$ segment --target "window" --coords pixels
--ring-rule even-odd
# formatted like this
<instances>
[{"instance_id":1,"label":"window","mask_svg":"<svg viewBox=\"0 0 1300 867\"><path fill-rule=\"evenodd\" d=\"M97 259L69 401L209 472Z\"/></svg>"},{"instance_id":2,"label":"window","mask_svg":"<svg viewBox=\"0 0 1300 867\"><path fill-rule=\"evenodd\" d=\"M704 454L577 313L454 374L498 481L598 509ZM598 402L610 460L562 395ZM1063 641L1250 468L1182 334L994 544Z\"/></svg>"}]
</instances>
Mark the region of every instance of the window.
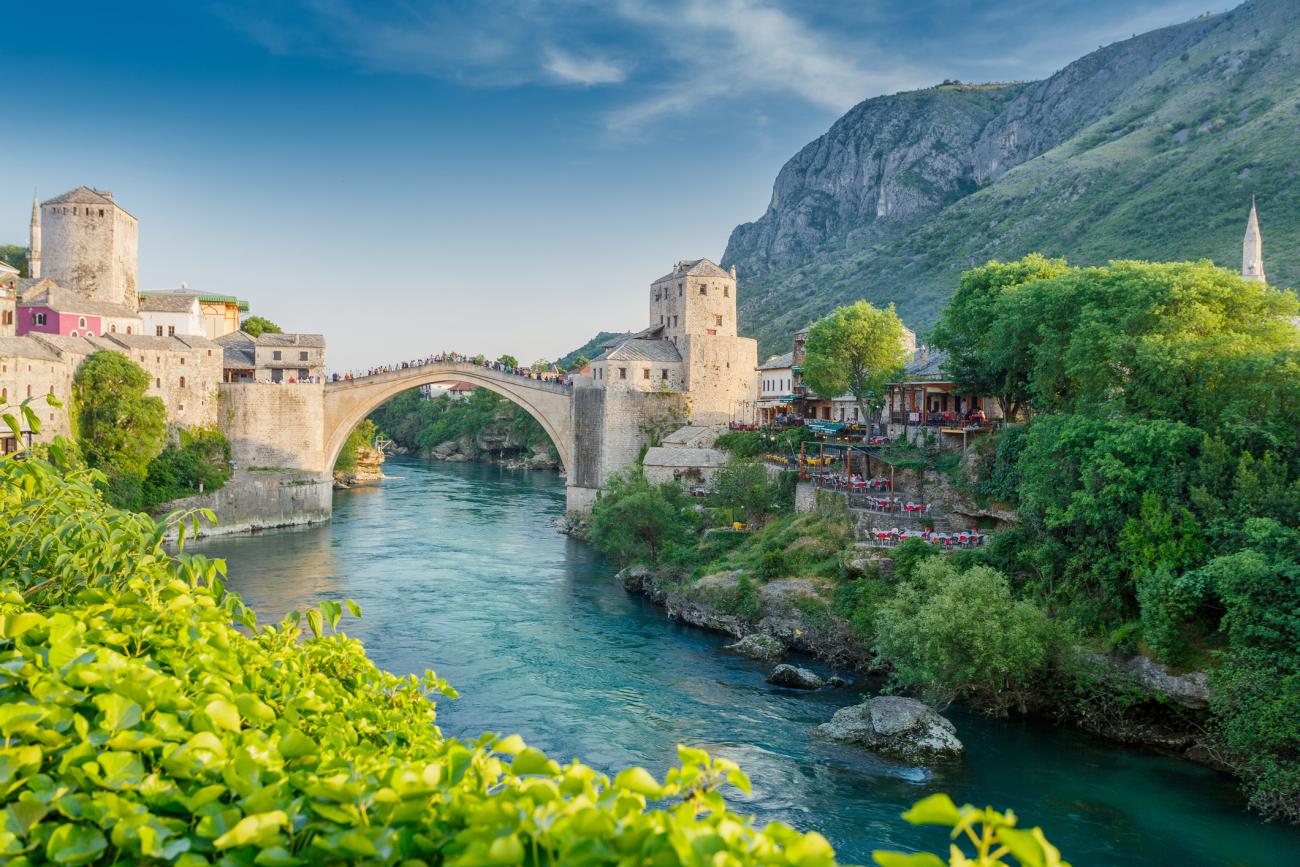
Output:
<instances>
[{"instance_id":1,"label":"window","mask_svg":"<svg viewBox=\"0 0 1300 867\"><path fill-rule=\"evenodd\" d=\"M298 369L298 378L300 382L305 381L309 376L309 371L306 369Z\"/></svg>"},{"instance_id":2,"label":"window","mask_svg":"<svg viewBox=\"0 0 1300 867\"><path fill-rule=\"evenodd\" d=\"M26 395L28 398L32 397L32 387L29 383L26 387Z\"/></svg>"},{"instance_id":3,"label":"window","mask_svg":"<svg viewBox=\"0 0 1300 867\"><path fill-rule=\"evenodd\" d=\"M7 390L8 389L4 387L0 387L0 403L6 403L8 399Z\"/></svg>"},{"instance_id":4,"label":"window","mask_svg":"<svg viewBox=\"0 0 1300 867\"><path fill-rule=\"evenodd\" d=\"M658 302L659 300L660 302L660 294L657 290L654 294L654 301Z\"/></svg>"},{"instance_id":5,"label":"window","mask_svg":"<svg viewBox=\"0 0 1300 867\"><path fill-rule=\"evenodd\" d=\"M660 324L663 325L664 323L664 315L660 313L659 319L660 317Z\"/></svg>"},{"instance_id":6,"label":"window","mask_svg":"<svg viewBox=\"0 0 1300 867\"><path fill-rule=\"evenodd\" d=\"M158 325L156 328L156 336L163 336L164 330L162 325Z\"/></svg>"},{"instance_id":7,"label":"window","mask_svg":"<svg viewBox=\"0 0 1300 867\"><path fill-rule=\"evenodd\" d=\"M624 367L619 367L619 379L627 379L627 369Z\"/></svg>"},{"instance_id":8,"label":"window","mask_svg":"<svg viewBox=\"0 0 1300 867\"><path fill-rule=\"evenodd\" d=\"M299 356L299 361L307 361L309 357L309 353L306 351L300 351Z\"/></svg>"},{"instance_id":9,"label":"window","mask_svg":"<svg viewBox=\"0 0 1300 867\"><path fill-rule=\"evenodd\" d=\"M111 324L110 327L110 333L116 333L117 329L117 325L115 324Z\"/></svg>"},{"instance_id":10,"label":"window","mask_svg":"<svg viewBox=\"0 0 1300 867\"><path fill-rule=\"evenodd\" d=\"M184 376L179 377L179 386L183 389L186 385L186 380Z\"/></svg>"},{"instance_id":11,"label":"window","mask_svg":"<svg viewBox=\"0 0 1300 867\"><path fill-rule=\"evenodd\" d=\"M724 298L730 298L729 288L728 286L723 286L723 294Z\"/></svg>"},{"instance_id":12,"label":"window","mask_svg":"<svg viewBox=\"0 0 1300 867\"><path fill-rule=\"evenodd\" d=\"M78 328L84 328L88 325L85 317L79 317L78 324Z\"/></svg>"},{"instance_id":13,"label":"window","mask_svg":"<svg viewBox=\"0 0 1300 867\"><path fill-rule=\"evenodd\" d=\"M36 325L42 326L46 325L47 317L46 313L33 313L33 324Z\"/></svg>"},{"instance_id":14,"label":"window","mask_svg":"<svg viewBox=\"0 0 1300 867\"><path fill-rule=\"evenodd\" d=\"M678 323L678 316L674 314L673 319L673 327L677 327Z\"/></svg>"},{"instance_id":15,"label":"window","mask_svg":"<svg viewBox=\"0 0 1300 867\"><path fill-rule=\"evenodd\" d=\"M104 215L104 211L103 209L99 209L98 216L103 217Z\"/></svg>"},{"instance_id":16,"label":"window","mask_svg":"<svg viewBox=\"0 0 1300 867\"><path fill-rule=\"evenodd\" d=\"M74 330L70 331L70 336L74 337L78 337L78 331Z\"/></svg>"},{"instance_id":17,"label":"window","mask_svg":"<svg viewBox=\"0 0 1300 867\"><path fill-rule=\"evenodd\" d=\"M167 328L167 336L175 336L175 326L169 325Z\"/></svg>"},{"instance_id":18,"label":"window","mask_svg":"<svg viewBox=\"0 0 1300 867\"><path fill-rule=\"evenodd\" d=\"M161 383L160 378L156 378L155 383L155 387L159 389L161 389Z\"/></svg>"},{"instance_id":19,"label":"window","mask_svg":"<svg viewBox=\"0 0 1300 867\"><path fill-rule=\"evenodd\" d=\"M646 367L643 371L643 379L649 380L650 376L650 369Z\"/></svg>"},{"instance_id":20,"label":"window","mask_svg":"<svg viewBox=\"0 0 1300 867\"><path fill-rule=\"evenodd\" d=\"M678 293L679 297L681 297L683 293L683 284L679 282L678 288L679 292Z\"/></svg>"},{"instance_id":21,"label":"window","mask_svg":"<svg viewBox=\"0 0 1300 867\"><path fill-rule=\"evenodd\" d=\"M272 354L273 360L281 360L282 355L280 350L274 350Z\"/></svg>"},{"instance_id":22,"label":"window","mask_svg":"<svg viewBox=\"0 0 1300 867\"><path fill-rule=\"evenodd\" d=\"M699 287L699 295L707 295L707 284L701 284Z\"/></svg>"},{"instance_id":23,"label":"window","mask_svg":"<svg viewBox=\"0 0 1300 867\"><path fill-rule=\"evenodd\" d=\"M2 319L4 325L12 325L14 321L14 312L6 310L3 314L3 321Z\"/></svg>"},{"instance_id":24,"label":"window","mask_svg":"<svg viewBox=\"0 0 1300 867\"><path fill-rule=\"evenodd\" d=\"M715 326L721 327L723 323L723 317L720 315L715 315L714 318L715 322Z\"/></svg>"},{"instance_id":25,"label":"window","mask_svg":"<svg viewBox=\"0 0 1300 867\"><path fill-rule=\"evenodd\" d=\"M668 369L661 369L661 380L668 380Z\"/></svg>"},{"instance_id":26,"label":"window","mask_svg":"<svg viewBox=\"0 0 1300 867\"><path fill-rule=\"evenodd\" d=\"M706 331L707 335L712 336L716 336L717 332L716 329L711 328Z\"/></svg>"},{"instance_id":27,"label":"window","mask_svg":"<svg viewBox=\"0 0 1300 867\"><path fill-rule=\"evenodd\" d=\"M181 356L179 360L180 364L184 365L187 359L183 356Z\"/></svg>"},{"instance_id":28,"label":"window","mask_svg":"<svg viewBox=\"0 0 1300 867\"><path fill-rule=\"evenodd\" d=\"M128 334L132 334L132 326L128 325L126 328L126 333Z\"/></svg>"}]
</instances>

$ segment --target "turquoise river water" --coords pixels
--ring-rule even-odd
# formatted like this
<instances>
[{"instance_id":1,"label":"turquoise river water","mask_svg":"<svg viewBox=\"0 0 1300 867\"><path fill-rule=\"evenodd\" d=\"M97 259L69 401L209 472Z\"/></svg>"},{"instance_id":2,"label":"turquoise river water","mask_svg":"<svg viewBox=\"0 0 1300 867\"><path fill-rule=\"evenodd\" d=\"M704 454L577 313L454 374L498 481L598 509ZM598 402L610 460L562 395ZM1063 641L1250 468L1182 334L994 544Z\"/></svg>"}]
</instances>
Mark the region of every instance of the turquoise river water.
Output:
<instances>
[{"instance_id":1,"label":"turquoise river water","mask_svg":"<svg viewBox=\"0 0 1300 867\"><path fill-rule=\"evenodd\" d=\"M740 810L826 835L847 863L869 863L874 848L947 848L942 830L908 827L898 816L912 801L943 790L959 801L1013 808L1026 824L1039 824L1075 865L1270 865L1300 863L1300 830L1261 823L1247 813L1231 779L1192 763L1106 744L1078 733L1025 721L997 721L949 708L969 755L962 766L939 773L907 768L814 737L813 728L864 695L852 689L799 693L766 685L766 665L727 653L725 637L669 622L658 607L625 592L612 577L615 570L589 547L557 533L550 521L564 511L564 484L552 474L508 471L489 466L439 464L399 458L385 465L390 478L379 486L336 494L333 523L312 528L214 540L190 548L228 559L230 583L266 619L328 599L354 598L364 609L361 621L344 618L345 630L362 639L378 664L399 674L433 669L456 685L463 697L439 702L439 724L447 734L472 737L483 731L520 734L558 759L575 757L607 772L641 764L660 776L673 761L677 742L696 745L739 762L754 780L753 794L732 799Z\"/></svg>"}]
</instances>

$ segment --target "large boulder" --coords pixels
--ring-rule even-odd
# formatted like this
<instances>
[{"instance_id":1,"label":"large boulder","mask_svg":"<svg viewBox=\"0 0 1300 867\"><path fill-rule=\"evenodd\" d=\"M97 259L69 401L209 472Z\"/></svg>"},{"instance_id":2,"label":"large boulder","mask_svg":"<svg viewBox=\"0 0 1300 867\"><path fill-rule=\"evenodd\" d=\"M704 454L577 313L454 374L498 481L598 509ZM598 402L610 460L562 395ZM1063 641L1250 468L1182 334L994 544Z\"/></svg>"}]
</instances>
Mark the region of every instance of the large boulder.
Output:
<instances>
[{"instance_id":1,"label":"large boulder","mask_svg":"<svg viewBox=\"0 0 1300 867\"><path fill-rule=\"evenodd\" d=\"M725 648L741 655L754 659L766 661L774 661L783 657L786 652L786 647L783 642L773 636L762 633L755 633L743 637L740 641L726 646Z\"/></svg>"},{"instance_id":2,"label":"large boulder","mask_svg":"<svg viewBox=\"0 0 1300 867\"><path fill-rule=\"evenodd\" d=\"M893 696L878 696L858 705L844 708L836 712L832 720L818 727L817 732L821 735L837 741L859 745L885 756L912 764L919 764L957 758L963 754L965 748L956 736L953 724L922 702L908 698Z\"/></svg>"},{"instance_id":3,"label":"large boulder","mask_svg":"<svg viewBox=\"0 0 1300 867\"><path fill-rule=\"evenodd\" d=\"M768 677L766 682L779 686L797 689L816 690L825 686L825 681L815 673L810 670L793 666L788 664L782 664L775 667Z\"/></svg>"}]
</instances>

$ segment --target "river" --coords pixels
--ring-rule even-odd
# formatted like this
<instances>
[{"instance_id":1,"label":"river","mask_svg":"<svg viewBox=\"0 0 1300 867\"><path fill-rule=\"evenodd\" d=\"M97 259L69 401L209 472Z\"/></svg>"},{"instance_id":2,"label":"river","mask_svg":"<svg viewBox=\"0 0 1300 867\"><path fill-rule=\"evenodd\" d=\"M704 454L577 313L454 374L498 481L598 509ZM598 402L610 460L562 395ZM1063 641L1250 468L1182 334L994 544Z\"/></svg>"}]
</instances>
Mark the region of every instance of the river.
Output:
<instances>
[{"instance_id":1,"label":"river","mask_svg":"<svg viewBox=\"0 0 1300 867\"><path fill-rule=\"evenodd\" d=\"M898 816L912 801L945 790L958 801L1013 808L1027 825L1040 824L1074 865L1274 865L1298 862L1300 830L1261 823L1248 813L1230 778L1191 763L1106 744L1081 734L1026 721L998 721L948 709L969 754L962 766L938 774L904 767L814 737L813 728L863 695L851 689L796 693L765 684L766 665L723 651L727 638L667 621L661 609L620 589L612 567L587 546L559 534L550 524L564 509L564 485L553 474L396 458L385 464L391 478L379 486L337 493L332 524L205 541L189 548L228 560L231 586L267 620L327 599L354 599L364 608L361 621L345 617L342 629L363 640L376 663L399 674L434 669L460 690L460 700L439 700L438 720L445 733L471 738L484 731L519 734L557 759L576 757L606 772L641 764L660 776L673 761L677 742L705 747L740 763L755 783L752 796L732 798L739 810L826 835L846 863L869 863L872 848L947 849L942 830L908 827Z\"/></svg>"}]
</instances>

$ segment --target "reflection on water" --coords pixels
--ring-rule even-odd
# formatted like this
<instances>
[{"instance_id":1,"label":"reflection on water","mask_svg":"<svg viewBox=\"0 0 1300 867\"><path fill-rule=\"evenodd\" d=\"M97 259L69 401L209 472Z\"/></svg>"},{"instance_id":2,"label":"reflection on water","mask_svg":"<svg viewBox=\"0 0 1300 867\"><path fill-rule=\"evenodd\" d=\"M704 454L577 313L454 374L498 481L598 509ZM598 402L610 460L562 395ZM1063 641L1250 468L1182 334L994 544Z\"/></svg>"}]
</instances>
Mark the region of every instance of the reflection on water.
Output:
<instances>
[{"instance_id":1,"label":"reflection on water","mask_svg":"<svg viewBox=\"0 0 1300 867\"><path fill-rule=\"evenodd\" d=\"M463 698L439 705L439 723L448 734L472 737L483 731L516 732L558 758L577 757L606 771L637 763L660 774L673 762L677 742L699 745L735 760L753 777L754 791L742 807L765 821L777 819L827 835L845 861L863 863L878 847L947 847L942 832L905 826L897 815L919 797L941 790L966 801L1014 808L1025 820L1042 825L1075 865L1295 864L1300 832L1262 824L1246 814L1230 780L1190 763L1104 745L1077 733L950 712L970 755L963 765L934 772L905 767L813 737L813 728L862 695L848 689L799 694L766 685L764 665L724 652L725 638L668 622L658 608L621 590L608 567L590 548L556 533L549 521L563 512L564 487L553 475L395 459L386 466L396 477L375 488L339 493L332 525L202 543L205 553L228 558L231 584L267 620L326 598L353 598L365 609L362 621L343 621L382 666L402 674L433 668L459 688Z\"/></svg>"}]
</instances>

